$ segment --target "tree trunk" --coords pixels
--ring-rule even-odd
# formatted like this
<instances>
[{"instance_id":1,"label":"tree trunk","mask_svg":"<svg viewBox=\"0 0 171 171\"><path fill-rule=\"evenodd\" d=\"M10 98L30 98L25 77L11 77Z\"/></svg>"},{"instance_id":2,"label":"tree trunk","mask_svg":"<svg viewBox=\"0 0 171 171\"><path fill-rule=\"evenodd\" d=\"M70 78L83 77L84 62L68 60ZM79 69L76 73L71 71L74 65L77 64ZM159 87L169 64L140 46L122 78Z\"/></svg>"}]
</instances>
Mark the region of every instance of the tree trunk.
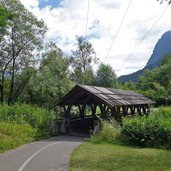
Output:
<instances>
[{"instance_id":1,"label":"tree trunk","mask_svg":"<svg viewBox=\"0 0 171 171\"><path fill-rule=\"evenodd\" d=\"M12 71L12 75L10 85L10 92L8 100L8 104L11 105L13 102L13 97L14 85L15 71L15 58L13 58Z\"/></svg>"},{"instance_id":2,"label":"tree trunk","mask_svg":"<svg viewBox=\"0 0 171 171\"><path fill-rule=\"evenodd\" d=\"M0 94L1 94L0 98L0 102L3 106L4 100L4 85L5 75L4 77L5 73L6 72L2 71L2 74L0 88Z\"/></svg>"},{"instance_id":3,"label":"tree trunk","mask_svg":"<svg viewBox=\"0 0 171 171\"><path fill-rule=\"evenodd\" d=\"M3 106L4 93L3 88L4 90L4 86L3 83L4 82L0 83L0 102Z\"/></svg>"}]
</instances>

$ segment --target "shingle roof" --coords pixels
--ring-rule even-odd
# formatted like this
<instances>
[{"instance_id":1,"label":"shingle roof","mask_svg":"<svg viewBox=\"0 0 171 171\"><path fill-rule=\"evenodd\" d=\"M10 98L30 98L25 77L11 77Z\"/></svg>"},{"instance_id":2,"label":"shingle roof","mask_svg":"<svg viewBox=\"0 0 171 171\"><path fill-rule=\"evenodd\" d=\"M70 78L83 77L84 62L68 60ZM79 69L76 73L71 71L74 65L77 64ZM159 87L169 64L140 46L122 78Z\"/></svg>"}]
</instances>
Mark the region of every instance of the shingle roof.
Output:
<instances>
[{"instance_id":1,"label":"shingle roof","mask_svg":"<svg viewBox=\"0 0 171 171\"><path fill-rule=\"evenodd\" d=\"M149 99L141 94L136 93L132 91L128 91L119 89L109 88L93 86L83 85L76 85L72 90L61 99L57 105L66 105L71 104L75 105L80 104L94 104L103 103L111 107L118 106L138 105L145 104L150 104L155 103Z\"/></svg>"}]
</instances>

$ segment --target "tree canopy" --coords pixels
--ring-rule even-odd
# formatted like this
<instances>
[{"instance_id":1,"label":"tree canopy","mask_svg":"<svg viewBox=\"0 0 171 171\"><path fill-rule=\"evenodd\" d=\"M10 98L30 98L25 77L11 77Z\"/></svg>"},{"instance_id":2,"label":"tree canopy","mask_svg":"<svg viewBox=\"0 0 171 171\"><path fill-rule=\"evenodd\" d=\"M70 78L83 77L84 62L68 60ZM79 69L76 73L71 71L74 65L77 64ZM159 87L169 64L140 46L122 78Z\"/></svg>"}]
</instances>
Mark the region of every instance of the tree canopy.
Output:
<instances>
[{"instance_id":1,"label":"tree canopy","mask_svg":"<svg viewBox=\"0 0 171 171\"><path fill-rule=\"evenodd\" d=\"M107 87L115 87L116 89L118 82L118 81L116 77L116 75L113 69L110 65L106 65L102 63L101 63L97 71L96 81L98 86Z\"/></svg>"},{"instance_id":2,"label":"tree canopy","mask_svg":"<svg viewBox=\"0 0 171 171\"><path fill-rule=\"evenodd\" d=\"M47 30L47 27L43 21L38 19L21 4L19 0L1 0L0 3L0 101L1 103L5 102L9 104L12 104L18 101L21 102L34 104L48 108L52 108L59 99L76 84L84 84L108 87L121 88L140 92L158 102L165 102L165 99L171 99L171 58L168 54L164 57L160 67L145 71L144 75L139 80L137 84L131 82L127 82L122 85L119 83L114 70L112 66L107 64L101 63L95 71L93 65L98 63L99 60L96 56L92 43L83 36L76 36L76 45L75 49L71 49L71 55L70 57L64 54L61 49L58 48L57 44L45 41L44 37ZM170 3L171 1L165 0Z\"/></svg>"},{"instance_id":3,"label":"tree canopy","mask_svg":"<svg viewBox=\"0 0 171 171\"><path fill-rule=\"evenodd\" d=\"M151 70L146 70L143 76L139 79L138 83L138 87L140 90L140 92L151 98L160 104L164 104L166 99L169 99L171 102L171 56L166 54L165 55L161 63L160 67L155 68Z\"/></svg>"},{"instance_id":4,"label":"tree canopy","mask_svg":"<svg viewBox=\"0 0 171 171\"><path fill-rule=\"evenodd\" d=\"M9 21L9 25L5 35L1 41L0 44L0 54L1 79L0 77L1 83L1 87L0 85L1 91L1 102L3 102L4 98L4 80L5 74L9 73L9 93L7 98L8 100L8 104L13 103L15 94L15 90L19 88L16 83L18 75L26 68L30 66L36 65L37 60L37 56L35 54L35 50L39 48L41 46L42 40L47 29L43 21L39 21L35 16L26 9L24 7L18 0L13 0L5 1L7 0L4 0L0 1L0 6L3 6L6 10L11 11L13 11L13 17Z\"/></svg>"},{"instance_id":5,"label":"tree canopy","mask_svg":"<svg viewBox=\"0 0 171 171\"><path fill-rule=\"evenodd\" d=\"M9 20L13 19L12 18L12 13L8 10L2 6L0 4L0 42L3 37L5 33L7 27L9 23Z\"/></svg>"},{"instance_id":6,"label":"tree canopy","mask_svg":"<svg viewBox=\"0 0 171 171\"><path fill-rule=\"evenodd\" d=\"M96 58L96 54L94 49L91 43L87 41L84 37L80 36L78 36L76 37L77 43L76 50L72 50L72 55L70 58L70 63L73 71L72 76L73 80L77 82L78 83L90 83L90 80L93 79L93 75L92 66L93 64L97 63L98 59Z\"/></svg>"}]
</instances>

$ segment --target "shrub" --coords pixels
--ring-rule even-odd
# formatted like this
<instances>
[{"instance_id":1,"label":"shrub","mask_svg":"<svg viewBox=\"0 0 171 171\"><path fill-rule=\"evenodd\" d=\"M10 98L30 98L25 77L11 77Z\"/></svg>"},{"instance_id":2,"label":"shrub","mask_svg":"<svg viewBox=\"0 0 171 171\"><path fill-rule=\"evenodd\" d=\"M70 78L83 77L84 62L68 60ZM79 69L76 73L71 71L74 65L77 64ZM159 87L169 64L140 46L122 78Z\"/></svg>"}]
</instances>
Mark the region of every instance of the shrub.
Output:
<instances>
[{"instance_id":1,"label":"shrub","mask_svg":"<svg viewBox=\"0 0 171 171\"><path fill-rule=\"evenodd\" d=\"M4 122L0 122L0 151L3 151L14 148L22 144L27 143L32 141L36 138L37 134L37 130L33 128L27 124L21 125L15 124Z\"/></svg>"},{"instance_id":2,"label":"shrub","mask_svg":"<svg viewBox=\"0 0 171 171\"><path fill-rule=\"evenodd\" d=\"M101 121L101 130L95 134L92 135L90 141L92 142L99 143L101 142L114 143L118 142L120 137L120 132L121 128L120 127L116 122L115 120L111 120L110 122L108 121Z\"/></svg>"},{"instance_id":3,"label":"shrub","mask_svg":"<svg viewBox=\"0 0 171 171\"><path fill-rule=\"evenodd\" d=\"M164 147L171 148L171 108L167 107L167 108L162 107L150 114L148 117L144 116L142 117L138 116L131 118L125 118L123 123L123 127L121 133L124 137L125 136L130 143L136 145L150 147Z\"/></svg>"},{"instance_id":4,"label":"shrub","mask_svg":"<svg viewBox=\"0 0 171 171\"><path fill-rule=\"evenodd\" d=\"M49 111L45 109L37 107L38 106L32 106L25 104L15 104L12 106L10 106L6 104L2 105L4 106L0 106L0 121L3 121L15 124L23 125L27 124L31 126L32 128L36 128L39 132L41 136L45 136L48 134L49 128L55 116L55 114L53 111Z\"/></svg>"}]
</instances>

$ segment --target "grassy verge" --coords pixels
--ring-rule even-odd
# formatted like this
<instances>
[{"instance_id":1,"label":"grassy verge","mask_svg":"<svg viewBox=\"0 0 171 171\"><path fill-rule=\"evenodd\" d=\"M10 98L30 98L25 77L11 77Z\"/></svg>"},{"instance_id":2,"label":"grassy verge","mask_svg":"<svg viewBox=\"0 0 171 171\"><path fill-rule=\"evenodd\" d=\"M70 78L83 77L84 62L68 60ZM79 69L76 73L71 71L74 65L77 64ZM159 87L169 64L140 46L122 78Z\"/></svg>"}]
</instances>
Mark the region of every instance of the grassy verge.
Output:
<instances>
[{"instance_id":1,"label":"grassy verge","mask_svg":"<svg viewBox=\"0 0 171 171\"><path fill-rule=\"evenodd\" d=\"M33 128L26 124L22 125L15 124L4 122L0 122L0 153L1 153L7 150L15 148L21 145L32 141L36 139L37 132L36 129Z\"/></svg>"},{"instance_id":2,"label":"grassy verge","mask_svg":"<svg viewBox=\"0 0 171 171\"><path fill-rule=\"evenodd\" d=\"M15 148L21 145L41 138L45 138L50 136L50 133L49 129L53 120L54 116L55 118L55 114L53 111L49 111L45 109L38 107L25 104L14 104L13 106L9 106L6 104L2 105L0 105L0 153L5 151L11 149Z\"/></svg>"},{"instance_id":3,"label":"grassy verge","mask_svg":"<svg viewBox=\"0 0 171 171\"><path fill-rule=\"evenodd\" d=\"M167 150L144 148L139 148L123 146L118 145L106 144L95 144L88 142L81 145L73 151L72 156L70 162L70 171L74 171L78 170L83 171L170 171L171 169L171 161L170 163L171 155L171 151Z\"/></svg>"}]
</instances>

